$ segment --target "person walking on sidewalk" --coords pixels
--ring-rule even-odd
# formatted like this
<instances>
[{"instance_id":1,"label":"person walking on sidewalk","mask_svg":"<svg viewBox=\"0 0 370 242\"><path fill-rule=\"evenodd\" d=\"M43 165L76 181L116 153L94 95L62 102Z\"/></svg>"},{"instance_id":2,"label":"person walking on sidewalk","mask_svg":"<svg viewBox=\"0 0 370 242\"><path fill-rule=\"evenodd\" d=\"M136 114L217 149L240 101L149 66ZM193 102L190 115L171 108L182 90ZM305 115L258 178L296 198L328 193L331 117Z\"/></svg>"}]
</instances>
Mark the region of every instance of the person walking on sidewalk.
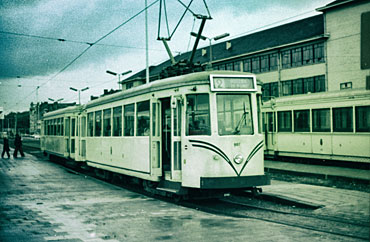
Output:
<instances>
[{"instance_id":1,"label":"person walking on sidewalk","mask_svg":"<svg viewBox=\"0 0 370 242\"><path fill-rule=\"evenodd\" d=\"M8 157L8 159L10 158L10 154L9 152L10 150L9 145L9 141L7 137L7 133L4 133L3 136L3 149L1 157L4 158L4 154L6 153Z\"/></svg>"},{"instance_id":2,"label":"person walking on sidewalk","mask_svg":"<svg viewBox=\"0 0 370 242\"><path fill-rule=\"evenodd\" d=\"M16 134L15 140L14 142L15 148L13 156L15 158L17 158L17 156L18 150L23 158L25 156L23 152L22 146L22 142L21 137L19 134Z\"/></svg>"}]
</instances>

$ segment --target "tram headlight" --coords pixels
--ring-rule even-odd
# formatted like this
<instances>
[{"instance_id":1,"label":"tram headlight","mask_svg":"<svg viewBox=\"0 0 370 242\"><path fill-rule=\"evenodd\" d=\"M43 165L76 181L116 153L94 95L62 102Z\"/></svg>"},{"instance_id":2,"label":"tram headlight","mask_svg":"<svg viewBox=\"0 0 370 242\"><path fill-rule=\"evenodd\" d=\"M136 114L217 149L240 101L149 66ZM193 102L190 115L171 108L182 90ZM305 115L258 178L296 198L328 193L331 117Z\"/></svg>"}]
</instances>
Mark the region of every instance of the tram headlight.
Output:
<instances>
[{"instance_id":1,"label":"tram headlight","mask_svg":"<svg viewBox=\"0 0 370 242\"><path fill-rule=\"evenodd\" d=\"M236 164L241 164L243 160L243 156L240 154L236 154L233 159Z\"/></svg>"}]
</instances>

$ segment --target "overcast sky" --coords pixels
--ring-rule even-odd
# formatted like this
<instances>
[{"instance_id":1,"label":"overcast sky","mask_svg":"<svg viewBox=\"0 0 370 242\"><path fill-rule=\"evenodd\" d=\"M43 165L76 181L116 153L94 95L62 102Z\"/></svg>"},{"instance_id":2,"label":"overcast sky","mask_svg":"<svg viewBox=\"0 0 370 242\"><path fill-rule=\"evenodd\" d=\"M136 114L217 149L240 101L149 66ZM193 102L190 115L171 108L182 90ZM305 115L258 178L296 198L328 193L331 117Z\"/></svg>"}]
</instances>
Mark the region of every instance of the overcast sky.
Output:
<instances>
[{"instance_id":1,"label":"overcast sky","mask_svg":"<svg viewBox=\"0 0 370 242\"><path fill-rule=\"evenodd\" d=\"M80 88L89 87L90 89L80 94L82 103L86 103L92 95L101 95L104 89L118 89L118 78L105 73L109 70L121 73L131 69L135 73L145 68L145 17L144 12L131 20L130 19L145 8L145 0L0 0L0 107L3 106L5 113L28 110L31 102L46 101L50 98L55 100L63 98L63 102L78 102L78 95L68 87ZM230 32L230 39L256 31L318 14L315 9L334 1L328 0L206 0L212 19L206 22L203 35L211 37ZM154 4L148 9L149 34L149 65L156 65L169 58L161 42L157 41L159 17L159 0L147 0L148 5ZM192 14L187 13L169 43L172 53L181 53L191 50L194 38L190 38L189 32L198 30L200 20L194 21ZM185 8L176 0L166 0L169 27L172 32ZM191 11L207 16L207 11L202 0L193 0ZM167 37L166 24L162 20L160 36ZM191 0L180 0L187 5ZM201 41L200 47L209 44ZM121 27L111 33L111 31L121 25ZM99 40L95 45L88 45Z\"/></svg>"}]
</instances>

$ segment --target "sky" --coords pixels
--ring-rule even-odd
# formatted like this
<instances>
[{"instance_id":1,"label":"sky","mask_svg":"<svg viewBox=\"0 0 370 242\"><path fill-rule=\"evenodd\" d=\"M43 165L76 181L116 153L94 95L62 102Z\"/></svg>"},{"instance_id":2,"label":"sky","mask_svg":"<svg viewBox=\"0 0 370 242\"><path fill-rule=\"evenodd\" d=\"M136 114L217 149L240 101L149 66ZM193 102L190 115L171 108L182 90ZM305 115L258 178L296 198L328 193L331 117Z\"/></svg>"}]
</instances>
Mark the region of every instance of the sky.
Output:
<instances>
[{"instance_id":1,"label":"sky","mask_svg":"<svg viewBox=\"0 0 370 242\"><path fill-rule=\"evenodd\" d=\"M145 0L0 0L0 107L4 108L5 113L25 111L30 109L30 103L64 99L60 102L78 102L78 93L68 89L72 87L77 89L90 88L81 93L81 103L87 103L92 95L97 96L101 95L105 89L118 89L118 77L107 74L106 70L121 73L131 70L131 74L124 76L125 78L146 68L145 15ZM229 37L219 41L223 41L300 19L319 14L315 9L326 5L335 0L193 0L190 9L194 14L211 15L212 19L206 22L202 35L212 37L229 32ZM169 59L162 42L158 41L157 37L168 37L168 33L174 33L168 43L174 55L190 51L194 43L194 38L189 35L191 31L197 32L201 21L195 20L191 12L186 13L178 28L174 30L185 9L183 5L188 5L192 0L162 0L161 22L159 18L160 0L147 0L148 38L149 65L157 65ZM198 47L207 46L208 42L201 41ZM168 29L165 19L167 15Z\"/></svg>"}]
</instances>

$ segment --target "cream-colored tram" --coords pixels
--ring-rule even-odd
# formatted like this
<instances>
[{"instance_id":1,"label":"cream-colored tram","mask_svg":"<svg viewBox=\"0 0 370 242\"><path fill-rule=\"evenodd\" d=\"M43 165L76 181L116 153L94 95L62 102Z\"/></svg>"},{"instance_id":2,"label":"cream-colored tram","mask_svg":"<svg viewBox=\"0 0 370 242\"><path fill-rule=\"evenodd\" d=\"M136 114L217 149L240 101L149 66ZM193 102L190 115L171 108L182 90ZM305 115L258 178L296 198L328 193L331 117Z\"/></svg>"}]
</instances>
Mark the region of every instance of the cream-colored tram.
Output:
<instances>
[{"instance_id":1,"label":"cream-colored tram","mask_svg":"<svg viewBox=\"0 0 370 242\"><path fill-rule=\"evenodd\" d=\"M256 186L267 185L271 182L264 172L263 147L264 143L261 128L261 86L257 83L255 75L240 72L218 71L208 71L178 76L156 81L94 100L86 104L80 115L80 120L86 120L86 130L79 133L85 145L86 162L88 166L140 179L146 188L169 192L181 195L209 191L213 192L234 189L256 189Z\"/></svg>"},{"instance_id":2,"label":"cream-colored tram","mask_svg":"<svg viewBox=\"0 0 370 242\"><path fill-rule=\"evenodd\" d=\"M48 154L61 157L68 158L72 159L76 161L81 161L81 153L85 150L81 146L79 130L80 118L83 107L79 105L77 106L69 107L62 109L46 113L44 116L43 121L41 125L41 135L40 144L41 150Z\"/></svg>"},{"instance_id":3,"label":"cream-colored tram","mask_svg":"<svg viewBox=\"0 0 370 242\"><path fill-rule=\"evenodd\" d=\"M276 99L272 99L262 105L265 136L265 155L278 157L304 158L363 163L363 164L370 163L370 90L340 90L342 91L309 94L283 97Z\"/></svg>"}]
</instances>

